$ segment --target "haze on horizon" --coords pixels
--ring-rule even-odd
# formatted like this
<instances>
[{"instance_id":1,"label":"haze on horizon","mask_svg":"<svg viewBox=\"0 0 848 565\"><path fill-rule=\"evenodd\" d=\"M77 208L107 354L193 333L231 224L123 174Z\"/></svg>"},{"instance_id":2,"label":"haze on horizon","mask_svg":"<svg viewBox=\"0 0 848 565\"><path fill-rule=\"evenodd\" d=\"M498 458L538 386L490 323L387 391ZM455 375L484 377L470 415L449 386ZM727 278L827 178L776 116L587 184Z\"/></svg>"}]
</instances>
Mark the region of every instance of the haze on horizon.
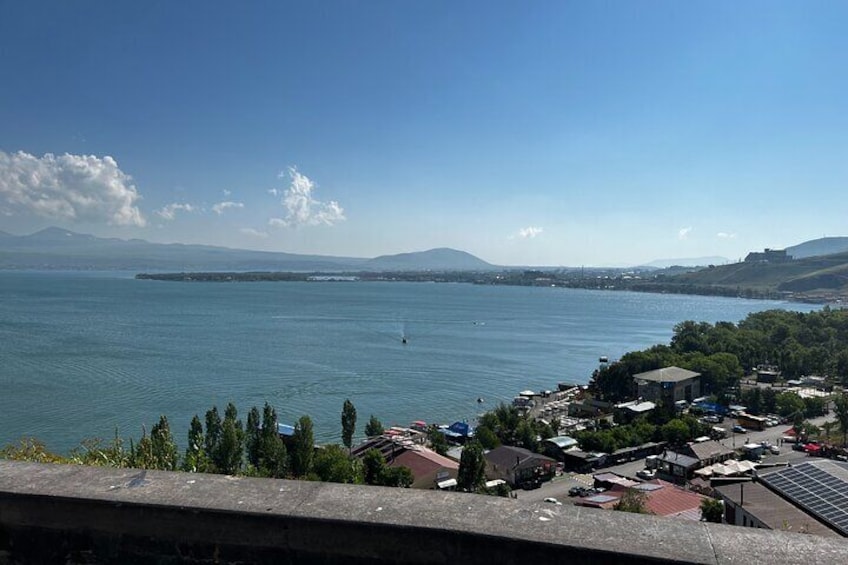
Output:
<instances>
[{"instance_id":1,"label":"haze on horizon","mask_svg":"<svg viewBox=\"0 0 848 565\"><path fill-rule=\"evenodd\" d=\"M348 3L333 0L316 4L284 2L116 5L109 2L4 3L0 10L0 230L23 235L52 225L99 236L311 254L368 257L441 247L457 248L500 265L633 265L663 258L722 256L735 259L763 247L781 248L819 237L844 235L848 144L848 76L841 58L848 50L848 4L840 2L703 2L647 1L627 3L509 2Z\"/></svg>"}]
</instances>

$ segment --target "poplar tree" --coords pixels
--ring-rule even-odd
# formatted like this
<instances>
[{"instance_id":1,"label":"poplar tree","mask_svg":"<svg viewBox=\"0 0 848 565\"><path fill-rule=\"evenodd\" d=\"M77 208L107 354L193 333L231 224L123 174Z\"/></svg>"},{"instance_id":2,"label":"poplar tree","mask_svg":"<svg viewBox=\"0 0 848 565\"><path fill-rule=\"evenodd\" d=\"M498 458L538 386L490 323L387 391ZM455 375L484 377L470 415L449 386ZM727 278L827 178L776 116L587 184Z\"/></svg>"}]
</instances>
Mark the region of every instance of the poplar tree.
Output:
<instances>
[{"instance_id":1,"label":"poplar tree","mask_svg":"<svg viewBox=\"0 0 848 565\"><path fill-rule=\"evenodd\" d=\"M471 440L462 450L457 478L457 487L462 490L468 492L475 492L483 486L485 482L485 461L481 444L476 440Z\"/></svg>"},{"instance_id":2,"label":"poplar tree","mask_svg":"<svg viewBox=\"0 0 848 565\"><path fill-rule=\"evenodd\" d=\"M204 448L204 439L203 428L199 418L196 414L190 424L190 428L188 434L188 445L186 449L183 464L183 470L190 472L206 472L208 468L208 460L205 455Z\"/></svg>"},{"instance_id":3,"label":"poplar tree","mask_svg":"<svg viewBox=\"0 0 848 565\"><path fill-rule=\"evenodd\" d=\"M302 416L296 424L292 440L292 448L290 456L290 467L292 474L296 477L302 477L308 474L311 468L314 454L313 424L309 416Z\"/></svg>"},{"instance_id":4,"label":"poplar tree","mask_svg":"<svg viewBox=\"0 0 848 565\"><path fill-rule=\"evenodd\" d=\"M350 450L352 446L352 441L355 430L357 415L355 407L349 399L345 399L341 415L342 437L343 444Z\"/></svg>"},{"instance_id":5,"label":"poplar tree","mask_svg":"<svg viewBox=\"0 0 848 565\"><path fill-rule=\"evenodd\" d=\"M384 433L384 429L382 423L372 414L370 417L369 422L366 424L365 431L366 436L371 437L382 435Z\"/></svg>"},{"instance_id":6,"label":"poplar tree","mask_svg":"<svg viewBox=\"0 0 848 565\"><path fill-rule=\"evenodd\" d=\"M261 431L260 416L258 408L253 406L248 414L245 432L245 446L248 462L254 467L258 469L260 464L261 436Z\"/></svg>"},{"instance_id":7,"label":"poplar tree","mask_svg":"<svg viewBox=\"0 0 848 565\"><path fill-rule=\"evenodd\" d=\"M278 432L278 422L275 410L267 401L263 409L259 453L259 468L262 475L279 479L285 476L287 464L287 453L286 448Z\"/></svg>"}]
</instances>

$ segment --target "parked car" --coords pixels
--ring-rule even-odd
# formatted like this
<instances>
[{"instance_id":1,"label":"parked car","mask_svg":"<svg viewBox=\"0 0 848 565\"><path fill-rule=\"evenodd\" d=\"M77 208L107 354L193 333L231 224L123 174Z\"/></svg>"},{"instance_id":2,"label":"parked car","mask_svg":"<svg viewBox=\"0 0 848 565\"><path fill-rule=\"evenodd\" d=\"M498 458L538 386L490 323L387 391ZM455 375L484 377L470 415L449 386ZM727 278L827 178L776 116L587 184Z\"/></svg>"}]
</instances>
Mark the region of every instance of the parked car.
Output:
<instances>
[{"instance_id":1,"label":"parked car","mask_svg":"<svg viewBox=\"0 0 848 565\"><path fill-rule=\"evenodd\" d=\"M544 502L549 503L556 505L562 505L562 503L557 500L558 499L551 497L549 497L544 499Z\"/></svg>"},{"instance_id":2,"label":"parked car","mask_svg":"<svg viewBox=\"0 0 848 565\"><path fill-rule=\"evenodd\" d=\"M646 480L650 480L656 478L656 469L648 469L646 468L641 470L636 473L637 477Z\"/></svg>"},{"instance_id":3,"label":"parked car","mask_svg":"<svg viewBox=\"0 0 848 565\"><path fill-rule=\"evenodd\" d=\"M769 450L772 454L777 455L781 454L780 453L780 447L777 445L771 445L769 448Z\"/></svg>"},{"instance_id":4,"label":"parked car","mask_svg":"<svg viewBox=\"0 0 848 565\"><path fill-rule=\"evenodd\" d=\"M568 494L571 497L583 497L588 494L588 490L586 487L578 486L574 486L569 489Z\"/></svg>"},{"instance_id":5,"label":"parked car","mask_svg":"<svg viewBox=\"0 0 848 565\"><path fill-rule=\"evenodd\" d=\"M734 433L746 433L746 429L740 425L736 424L737 425L734 425L732 429Z\"/></svg>"}]
</instances>

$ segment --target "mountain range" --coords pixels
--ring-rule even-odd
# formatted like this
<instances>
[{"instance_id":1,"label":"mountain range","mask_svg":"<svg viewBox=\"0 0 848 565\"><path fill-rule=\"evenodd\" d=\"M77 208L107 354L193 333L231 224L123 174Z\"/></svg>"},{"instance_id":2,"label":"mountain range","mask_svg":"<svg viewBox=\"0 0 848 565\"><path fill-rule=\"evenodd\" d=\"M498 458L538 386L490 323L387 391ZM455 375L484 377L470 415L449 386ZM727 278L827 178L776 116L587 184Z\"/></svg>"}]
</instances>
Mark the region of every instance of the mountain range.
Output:
<instances>
[{"instance_id":1,"label":"mountain range","mask_svg":"<svg viewBox=\"0 0 848 565\"><path fill-rule=\"evenodd\" d=\"M136 239L101 238L64 229L51 227L32 234L19 236L0 231L0 269L59 269L163 271L276 271L327 272L376 271L443 271L452 270L475 271L492 270L496 267L468 253L448 248L432 249L427 251L380 256L372 259L256 251L202 245L162 244Z\"/></svg>"}]
</instances>

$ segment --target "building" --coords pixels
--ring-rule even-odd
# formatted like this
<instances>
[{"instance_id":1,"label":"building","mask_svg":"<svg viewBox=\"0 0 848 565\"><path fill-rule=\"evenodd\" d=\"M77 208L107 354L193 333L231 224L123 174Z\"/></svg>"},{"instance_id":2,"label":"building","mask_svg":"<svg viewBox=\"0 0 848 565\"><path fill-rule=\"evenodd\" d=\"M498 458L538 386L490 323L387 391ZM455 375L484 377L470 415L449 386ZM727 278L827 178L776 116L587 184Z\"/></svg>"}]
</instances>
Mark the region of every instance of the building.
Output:
<instances>
[{"instance_id":1,"label":"building","mask_svg":"<svg viewBox=\"0 0 848 565\"><path fill-rule=\"evenodd\" d=\"M430 489L447 489L455 486L459 465L456 461L452 460L424 447L416 446L415 448L407 450L397 456L388 465L392 467L401 466L409 468L414 478L411 488Z\"/></svg>"},{"instance_id":2,"label":"building","mask_svg":"<svg viewBox=\"0 0 848 565\"><path fill-rule=\"evenodd\" d=\"M614 508L629 488L645 494L645 509L650 513L658 516L673 517L696 521L700 520L700 505L705 496L683 489L663 480L654 480L648 482L630 485L617 481L613 481L620 484L613 484L609 490L597 495L576 500L574 505L608 509Z\"/></svg>"},{"instance_id":3,"label":"building","mask_svg":"<svg viewBox=\"0 0 848 565\"><path fill-rule=\"evenodd\" d=\"M541 443L543 453L559 461L564 461L564 452L578 448L578 441L568 436L558 436L543 440Z\"/></svg>"},{"instance_id":4,"label":"building","mask_svg":"<svg viewBox=\"0 0 848 565\"><path fill-rule=\"evenodd\" d=\"M763 252L750 252L743 261L748 262L784 263L792 260L792 257L787 254L786 250L778 250L765 248Z\"/></svg>"},{"instance_id":5,"label":"building","mask_svg":"<svg viewBox=\"0 0 848 565\"><path fill-rule=\"evenodd\" d=\"M637 393L640 398L658 404L670 406L679 401L691 402L701 395L700 374L692 371L673 366L637 374L633 377L637 385Z\"/></svg>"},{"instance_id":6,"label":"building","mask_svg":"<svg viewBox=\"0 0 848 565\"><path fill-rule=\"evenodd\" d=\"M484 456L486 463L486 474L488 479L503 479L514 488L531 488L537 486L553 477L556 470L556 461L549 457L535 453L523 448L508 446L500 446L487 452Z\"/></svg>"}]
</instances>

